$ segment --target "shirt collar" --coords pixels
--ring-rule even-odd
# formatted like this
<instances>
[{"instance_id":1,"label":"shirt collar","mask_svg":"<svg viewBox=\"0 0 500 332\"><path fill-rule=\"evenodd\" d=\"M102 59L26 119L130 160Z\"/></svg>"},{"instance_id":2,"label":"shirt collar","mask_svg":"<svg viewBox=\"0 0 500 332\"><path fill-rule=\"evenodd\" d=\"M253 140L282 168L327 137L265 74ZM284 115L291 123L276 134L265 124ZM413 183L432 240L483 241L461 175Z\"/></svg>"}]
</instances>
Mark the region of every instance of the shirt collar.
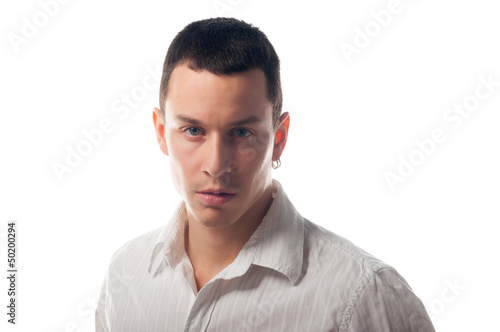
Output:
<instances>
[{"instance_id":1,"label":"shirt collar","mask_svg":"<svg viewBox=\"0 0 500 332\"><path fill-rule=\"evenodd\" d=\"M185 204L182 200L178 205L166 226L161 231L154 245L152 251L148 271L150 274L152 270L156 270L163 262L163 256L166 260L166 261L170 267L175 268L180 261L185 251L185 247L184 243L185 239L185 234L187 219L187 214ZM161 251L164 255L159 255Z\"/></svg>"},{"instance_id":2,"label":"shirt collar","mask_svg":"<svg viewBox=\"0 0 500 332\"><path fill-rule=\"evenodd\" d=\"M234 262L233 262L217 276L226 279L231 279L242 275L249 269L251 264L257 265L275 270L287 276L291 283L295 285L301 274L303 262L304 232L304 221L288 198L279 181L273 179L272 184L274 200L261 223L241 250ZM153 248L148 272L162 263L159 253L162 252L169 266L175 268L185 253L184 241L185 229L187 218L185 203L181 202L167 225L163 228Z\"/></svg>"}]
</instances>

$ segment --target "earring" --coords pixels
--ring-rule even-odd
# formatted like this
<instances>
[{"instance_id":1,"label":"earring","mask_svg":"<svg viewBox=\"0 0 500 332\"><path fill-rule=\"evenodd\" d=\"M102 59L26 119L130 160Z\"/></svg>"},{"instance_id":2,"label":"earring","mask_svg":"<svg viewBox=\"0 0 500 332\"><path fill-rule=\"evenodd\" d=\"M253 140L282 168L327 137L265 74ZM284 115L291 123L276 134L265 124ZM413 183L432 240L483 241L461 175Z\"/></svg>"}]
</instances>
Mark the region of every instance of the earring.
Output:
<instances>
[{"instance_id":1,"label":"earring","mask_svg":"<svg viewBox=\"0 0 500 332\"><path fill-rule=\"evenodd\" d=\"M276 161L276 166L275 163L274 165L275 161L272 162L272 168L275 169L279 168L281 166L281 162L279 157Z\"/></svg>"}]
</instances>

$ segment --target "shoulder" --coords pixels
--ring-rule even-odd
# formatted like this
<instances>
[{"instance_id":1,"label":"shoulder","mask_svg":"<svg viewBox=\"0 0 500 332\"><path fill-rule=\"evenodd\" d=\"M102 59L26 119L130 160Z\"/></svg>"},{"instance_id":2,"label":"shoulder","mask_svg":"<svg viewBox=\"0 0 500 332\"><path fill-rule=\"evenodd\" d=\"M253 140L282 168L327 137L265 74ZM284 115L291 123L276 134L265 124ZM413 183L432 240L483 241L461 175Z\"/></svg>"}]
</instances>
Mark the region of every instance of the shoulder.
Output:
<instances>
[{"instance_id":1,"label":"shoulder","mask_svg":"<svg viewBox=\"0 0 500 332\"><path fill-rule=\"evenodd\" d=\"M364 274L371 275L385 269L392 269L392 267L363 249L359 247L347 239L334 233L319 225L312 222L304 217L305 235L305 244L309 251L309 257L315 260L325 261L329 263L323 267L330 266L336 270L340 267L344 270L349 270L353 273L358 274Z\"/></svg>"},{"instance_id":2,"label":"shoulder","mask_svg":"<svg viewBox=\"0 0 500 332\"><path fill-rule=\"evenodd\" d=\"M359 298L367 285L374 282L378 275L386 276L387 273L399 276L394 268L348 240L304 218L305 233L304 244L304 256L306 263L304 282L319 284L325 294L338 299L348 307L352 306ZM390 286L391 279L383 278L384 283L379 283L379 286ZM401 276L402 281L407 284Z\"/></svg>"},{"instance_id":3,"label":"shoulder","mask_svg":"<svg viewBox=\"0 0 500 332\"><path fill-rule=\"evenodd\" d=\"M413 292L406 280L399 274L395 268L372 255L354 244L350 241L304 218L305 228L305 243L309 262L306 274L321 276L322 280L319 284L325 294L327 294L332 306L336 308L333 317L342 331L433 331L432 325L421 301Z\"/></svg>"}]
</instances>

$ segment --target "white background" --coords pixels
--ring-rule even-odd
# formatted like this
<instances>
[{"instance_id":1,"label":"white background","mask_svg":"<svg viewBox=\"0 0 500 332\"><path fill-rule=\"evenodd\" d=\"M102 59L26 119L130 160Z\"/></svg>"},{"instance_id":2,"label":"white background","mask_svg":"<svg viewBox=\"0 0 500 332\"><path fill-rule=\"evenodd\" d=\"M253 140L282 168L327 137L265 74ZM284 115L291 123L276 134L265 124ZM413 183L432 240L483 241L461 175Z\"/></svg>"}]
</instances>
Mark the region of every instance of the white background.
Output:
<instances>
[{"instance_id":1,"label":"white background","mask_svg":"<svg viewBox=\"0 0 500 332\"><path fill-rule=\"evenodd\" d=\"M231 7L218 13L213 1L119 1L73 0L59 6L49 18L38 1L30 1L2 2L0 13L1 30L0 175L1 267L6 272L6 223L14 219L18 224L18 324L14 327L6 323L7 284L4 276L1 283L1 331L92 331L95 303L109 260L116 249L128 240L164 224L181 198L171 185L168 159L158 148L153 128L152 108L158 105L158 86L150 72L159 70L173 36L191 21L221 15L238 17L262 29L273 43L281 59L285 110L291 113L289 137L280 168L274 173L302 215L342 236L395 267L403 275L426 306L438 331L488 331L498 325L499 299L498 229L500 192L499 126L500 87L496 87L456 129L442 118L449 108L473 97L481 76L500 82L499 10L491 0L458 1L402 0L386 26L377 31L371 11L378 12L389 7L389 1L293 1L227 0ZM59 180L53 167L54 162L65 164L68 150L87 140L82 132L96 129L104 118L111 120L113 128L93 150ZM383 173L397 173L401 158L418 160L417 140L429 139L436 127L444 131L447 139L436 146L414 171L391 189ZM340 48L342 42L355 46L357 33L371 26L369 43L347 58ZM126 106L121 97L133 94L141 98L131 106ZM157 85L142 96L140 90L144 79ZM40 25L29 35L26 22ZM12 35L22 38L30 36L15 47ZM114 112L118 106L129 114Z\"/></svg>"}]
</instances>

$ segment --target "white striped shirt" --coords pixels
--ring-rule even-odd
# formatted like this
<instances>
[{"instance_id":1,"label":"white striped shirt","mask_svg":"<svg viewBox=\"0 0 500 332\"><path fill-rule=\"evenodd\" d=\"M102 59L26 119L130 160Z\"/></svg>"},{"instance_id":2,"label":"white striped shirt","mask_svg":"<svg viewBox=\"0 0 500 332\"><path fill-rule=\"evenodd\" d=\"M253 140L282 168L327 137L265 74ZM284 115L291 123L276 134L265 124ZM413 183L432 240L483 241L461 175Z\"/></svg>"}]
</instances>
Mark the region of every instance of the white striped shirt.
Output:
<instances>
[{"instance_id":1,"label":"white striped shirt","mask_svg":"<svg viewBox=\"0 0 500 332\"><path fill-rule=\"evenodd\" d=\"M289 200L280 183L273 178L273 203L259 226L231 264L214 277L197 292L192 266L184 248L184 233L187 220L185 205L182 201L167 225L130 241L118 250L113 257L100 294L96 315L96 331L128 332L173 331L391 331L399 332L414 331L435 331L421 301L413 292L405 280L391 267L344 239L302 217Z\"/></svg>"}]
</instances>

